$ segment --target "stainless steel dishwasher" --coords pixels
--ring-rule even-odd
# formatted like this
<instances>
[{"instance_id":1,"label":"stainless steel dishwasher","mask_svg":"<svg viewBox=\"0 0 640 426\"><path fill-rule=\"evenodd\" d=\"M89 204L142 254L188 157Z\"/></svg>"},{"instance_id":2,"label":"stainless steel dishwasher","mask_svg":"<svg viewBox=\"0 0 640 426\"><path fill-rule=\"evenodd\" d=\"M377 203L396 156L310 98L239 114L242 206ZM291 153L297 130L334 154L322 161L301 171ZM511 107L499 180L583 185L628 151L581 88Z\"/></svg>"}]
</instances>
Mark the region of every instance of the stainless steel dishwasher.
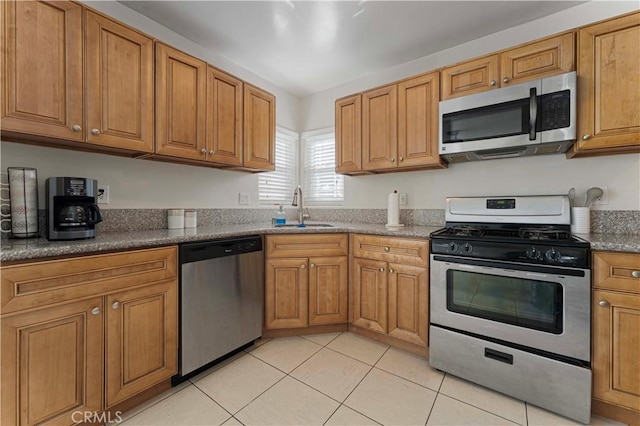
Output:
<instances>
[{"instance_id":1,"label":"stainless steel dishwasher","mask_svg":"<svg viewBox=\"0 0 640 426\"><path fill-rule=\"evenodd\" d=\"M179 374L173 379L174 383L178 383L206 368L216 360L252 342L261 336L262 332L264 297L264 264L262 238L258 236L185 244L180 247L181 278L180 295L180 362Z\"/></svg>"}]
</instances>

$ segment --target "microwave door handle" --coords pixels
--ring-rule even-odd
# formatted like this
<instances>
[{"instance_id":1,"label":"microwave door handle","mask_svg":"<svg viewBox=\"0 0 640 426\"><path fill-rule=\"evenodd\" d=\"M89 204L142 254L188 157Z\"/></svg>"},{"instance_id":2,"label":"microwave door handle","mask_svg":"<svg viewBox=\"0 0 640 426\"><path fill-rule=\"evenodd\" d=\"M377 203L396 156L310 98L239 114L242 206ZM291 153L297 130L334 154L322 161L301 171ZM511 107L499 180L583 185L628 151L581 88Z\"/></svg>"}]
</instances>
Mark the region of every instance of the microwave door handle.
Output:
<instances>
[{"instance_id":1,"label":"microwave door handle","mask_svg":"<svg viewBox=\"0 0 640 426\"><path fill-rule=\"evenodd\" d=\"M537 92L535 87L530 88L529 107L530 120L529 125L530 126L529 131L529 140L533 141L536 140L537 108Z\"/></svg>"}]
</instances>

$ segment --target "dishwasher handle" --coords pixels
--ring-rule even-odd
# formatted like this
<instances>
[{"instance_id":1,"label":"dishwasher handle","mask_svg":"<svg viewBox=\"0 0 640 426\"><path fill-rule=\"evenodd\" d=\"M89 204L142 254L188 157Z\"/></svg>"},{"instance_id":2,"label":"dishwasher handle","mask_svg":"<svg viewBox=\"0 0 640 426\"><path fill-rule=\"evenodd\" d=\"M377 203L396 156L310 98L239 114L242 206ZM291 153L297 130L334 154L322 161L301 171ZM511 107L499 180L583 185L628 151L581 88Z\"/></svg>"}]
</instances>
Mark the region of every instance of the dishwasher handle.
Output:
<instances>
[{"instance_id":1,"label":"dishwasher handle","mask_svg":"<svg viewBox=\"0 0 640 426\"><path fill-rule=\"evenodd\" d=\"M244 254L247 253L262 251L262 238L258 236L210 241L184 244L180 246L180 261L182 264L210 259Z\"/></svg>"}]
</instances>

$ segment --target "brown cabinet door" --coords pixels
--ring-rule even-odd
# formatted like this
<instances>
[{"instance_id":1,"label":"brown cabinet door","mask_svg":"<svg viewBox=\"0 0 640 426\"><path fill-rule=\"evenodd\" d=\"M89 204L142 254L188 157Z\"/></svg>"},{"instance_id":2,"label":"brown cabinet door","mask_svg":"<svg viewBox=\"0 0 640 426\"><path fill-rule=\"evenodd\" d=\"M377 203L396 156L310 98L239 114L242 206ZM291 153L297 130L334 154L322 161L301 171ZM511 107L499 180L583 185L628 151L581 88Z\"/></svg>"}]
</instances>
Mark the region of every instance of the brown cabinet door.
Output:
<instances>
[{"instance_id":1,"label":"brown cabinet door","mask_svg":"<svg viewBox=\"0 0 640 426\"><path fill-rule=\"evenodd\" d=\"M3 61L2 72L3 96L1 126L3 131L78 141L83 141L83 106L82 9L80 5L67 1L3 1L2 44Z\"/></svg>"},{"instance_id":2,"label":"brown cabinet door","mask_svg":"<svg viewBox=\"0 0 640 426\"><path fill-rule=\"evenodd\" d=\"M106 336L106 406L110 407L117 403L174 375L177 371L177 332L178 316L177 281L174 279L136 289L124 291L107 296L105 308Z\"/></svg>"},{"instance_id":3,"label":"brown cabinet door","mask_svg":"<svg viewBox=\"0 0 640 426\"><path fill-rule=\"evenodd\" d=\"M4 425L71 424L81 420L85 412L100 412L102 408L103 376L103 330L102 297L95 297L79 301L3 318L1 324L2 360L1 381L2 385L1 416L0 422Z\"/></svg>"},{"instance_id":4,"label":"brown cabinet door","mask_svg":"<svg viewBox=\"0 0 640 426\"><path fill-rule=\"evenodd\" d=\"M266 264L265 291L265 328L295 328L308 326L308 277L307 266L308 262L306 258L296 259L267 259Z\"/></svg>"},{"instance_id":5,"label":"brown cabinet door","mask_svg":"<svg viewBox=\"0 0 640 426\"><path fill-rule=\"evenodd\" d=\"M264 91L248 84L244 84L244 167L248 169L269 171L275 169L275 97Z\"/></svg>"},{"instance_id":6,"label":"brown cabinet door","mask_svg":"<svg viewBox=\"0 0 640 426\"><path fill-rule=\"evenodd\" d=\"M573 32L531 43L506 51L500 54L500 83L502 87L567 72L575 70L575 36Z\"/></svg>"},{"instance_id":7,"label":"brown cabinet door","mask_svg":"<svg viewBox=\"0 0 640 426\"><path fill-rule=\"evenodd\" d=\"M640 253L600 252L593 251L593 257L592 268L593 286L596 288L635 293L640 294Z\"/></svg>"},{"instance_id":8,"label":"brown cabinet door","mask_svg":"<svg viewBox=\"0 0 640 426\"><path fill-rule=\"evenodd\" d=\"M353 274L353 292L352 299L353 325L381 333L387 333L388 329L387 324L387 311L388 307L387 292L387 283L388 275L386 262L357 258L353 258L352 268Z\"/></svg>"},{"instance_id":9,"label":"brown cabinet door","mask_svg":"<svg viewBox=\"0 0 640 426\"><path fill-rule=\"evenodd\" d=\"M444 68L441 72L441 99L444 100L466 95L487 91L499 87L499 65L498 54L483 57Z\"/></svg>"},{"instance_id":10,"label":"brown cabinet door","mask_svg":"<svg viewBox=\"0 0 640 426\"><path fill-rule=\"evenodd\" d=\"M216 163L228 165L241 166L243 159L242 138L243 100L243 86L242 81L210 66L207 69L207 138L208 160Z\"/></svg>"},{"instance_id":11,"label":"brown cabinet door","mask_svg":"<svg viewBox=\"0 0 640 426\"><path fill-rule=\"evenodd\" d=\"M362 136L363 170L372 170L393 168L397 166L397 91L397 86L395 84L367 92L362 95L362 107L363 111L362 128Z\"/></svg>"},{"instance_id":12,"label":"brown cabinet door","mask_svg":"<svg viewBox=\"0 0 640 426\"><path fill-rule=\"evenodd\" d=\"M361 94L337 100L335 104L335 117L336 159L336 173L348 173L357 172L362 170L362 130Z\"/></svg>"},{"instance_id":13,"label":"brown cabinet door","mask_svg":"<svg viewBox=\"0 0 640 426\"><path fill-rule=\"evenodd\" d=\"M578 94L577 141L574 145L573 153L593 154L604 153L633 152L640 151L640 103L637 98L640 90L640 12L620 18L614 19L580 29L578 35Z\"/></svg>"},{"instance_id":14,"label":"brown cabinet door","mask_svg":"<svg viewBox=\"0 0 640 426\"><path fill-rule=\"evenodd\" d=\"M389 286L388 290L389 318L389 335L422 346L427 346L428 338L428 268L389 263Z\"/></svg>"},{"instance_id":15,"label":"brown cabinet door","mask_svg":"<svg viewBox=\"0 0 640 426\"><path fill-rule=\"evenodd\" d=\"M153 152L154 132L154 117L153 40L135 31L90 11L86 11L85 20L85 65L86 75L85 96L86 114L85 139L88 143L142 152Z\"/></svg>"},{"instance_id":16,"label":"brown cabinet door","mask_svg":"<svg viewBox=\"0 0 640 426\"><path fill-rule=\"evenodd\" d=\"M640 414L640 364L639 360L640 348L640 296L636 295L595 290L593 296L593 397L613 404L635 410Z\"/></svg>"},{"instance_id":17,"label":"brown cabinet door","mask_svg":"<svg viewBox=\"0 0 640 426\"><path fill-rule=\"evenodd\" d=\"M309 325L316 325L346 323L348 319L348 264L347 255L338 257L315 257L309 258Z\"/></svg>"},{"instance_id":18,"label":"brown cabinet door","mask_svg":"<svg viewBox=\"0 0 640 426\"><path fill-rule=\"evenodd\" d=\"M165 45L161 43L156 43L156 153L176 157L205 160L207 151L205 146L206 138L206 75L207 66L205 62Z\"/></svg>"},{"instance_id":19,"label":"brown cabinet door","mask_svg":"<svg viewBox=\"0 0 640 426\"><path fill-rule=\"evenodd\" d=\"M437 168L445 167L440 159L438 151L438 133L439 73L435 72L404 81L398 84L398 167L433 166Z\"/></svg>"}]
</instances>

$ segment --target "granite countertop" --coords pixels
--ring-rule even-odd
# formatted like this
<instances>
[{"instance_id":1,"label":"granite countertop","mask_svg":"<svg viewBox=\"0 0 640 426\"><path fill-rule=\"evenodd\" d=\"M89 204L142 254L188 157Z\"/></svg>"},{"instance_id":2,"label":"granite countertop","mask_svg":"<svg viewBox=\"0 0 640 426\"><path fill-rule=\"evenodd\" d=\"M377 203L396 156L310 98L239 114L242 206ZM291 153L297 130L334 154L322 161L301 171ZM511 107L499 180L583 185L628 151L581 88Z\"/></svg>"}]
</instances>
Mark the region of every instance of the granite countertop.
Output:
<instances>
[{"instance_id":1,"label":"granite countertop","mask_svg":"<svg viewBox=\"0 0 640 426\"><path fill-rule=\"evenodd\" d=\"M159 246L226 238L265 234L322 233L359 233L398 237L429 238L430 233L441 228L440 226L410 226L394 229L378 224L348 223L331 223L332 227L316 227L310 226L305 228L287 227L274 228L271 224L259 223L255 224L243 224L221 225L192 229L170 230L165 229L157 230L104 233L100 234L93 239L70 241L49 241L44 238L23 240L17 239L3 240L0 252L0 262L9 262L52 257L70 256L102 252ZM640 252L640 235L600 234L582 234L578 236L590 241L592 250L628 252Z\"/></svg>"}]
</instances>

